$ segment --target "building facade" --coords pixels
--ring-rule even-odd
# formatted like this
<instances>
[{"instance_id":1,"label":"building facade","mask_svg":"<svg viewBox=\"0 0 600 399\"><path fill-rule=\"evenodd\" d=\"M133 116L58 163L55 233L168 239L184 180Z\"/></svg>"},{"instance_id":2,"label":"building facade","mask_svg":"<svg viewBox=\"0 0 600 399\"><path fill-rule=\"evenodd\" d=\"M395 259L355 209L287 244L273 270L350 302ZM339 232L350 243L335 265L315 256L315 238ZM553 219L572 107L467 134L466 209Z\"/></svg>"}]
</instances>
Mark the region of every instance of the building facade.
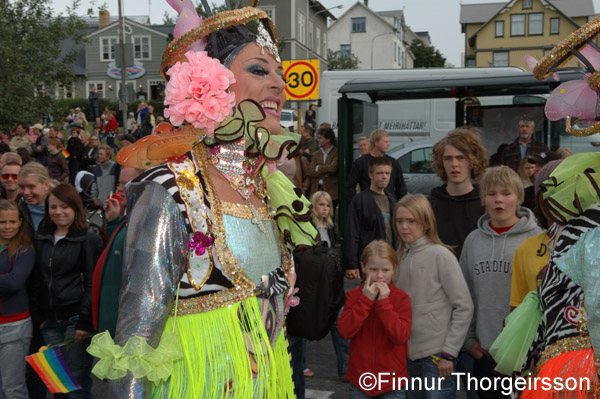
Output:
<instances>
[{"instance_id":1,"label":"building facade","mask_svg":"<svg viewBox=\"0 0 600 399\"><path fill-rule=\"evenodd\" d=\"M418 37L405 23L403 11L395 11L375 12L361 2L357 2L328 27L329 50L339 51L340 55L350 57L351 54L355 55L360 61L358 69L408 69L413 68L414 56L410 51L410 39Z\"/></svg>"},{"instance_id":2,"label":"building facade","mask_svg":"<svg viewBox=\"0 0 600 399\"><path fill-rule=\"evenodd\" d=\"M461 5L460 23L465 37L465 67L516 66L528 69L525 59L526 54L538 59L542 57L564 38L590 20L595 14L593 0L512 0L507 2L482 4L469 4ZM574 67L576 62L572 61Z\"/></svg>"},{"instance_id":3,"label":"building facade","mask_svg":"<svg viewBox=\"0 0 600 399\"><path fill-rule=\"evenodd\" d=\"M276 28L280 47L280 55L282 60L292 60L315 59L320 60L321 70L327 69L327 24L328 18L335 20L334 16L319 2L314 0L293 0L289 1L271 0L261 0L258 7L266 12L272 20Z\"/></svg>"}]
</instances>

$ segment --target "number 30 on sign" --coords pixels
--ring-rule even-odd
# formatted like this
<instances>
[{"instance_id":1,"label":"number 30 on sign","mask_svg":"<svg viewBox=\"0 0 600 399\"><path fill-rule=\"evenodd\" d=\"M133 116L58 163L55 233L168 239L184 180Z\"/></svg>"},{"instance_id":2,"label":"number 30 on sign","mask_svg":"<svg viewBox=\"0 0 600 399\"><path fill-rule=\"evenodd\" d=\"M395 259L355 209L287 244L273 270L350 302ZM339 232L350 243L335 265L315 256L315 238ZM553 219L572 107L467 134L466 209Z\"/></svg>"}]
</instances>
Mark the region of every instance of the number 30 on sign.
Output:
<instances>
[{"instance_id":1,"label":"number 30 on sign","mask_svg":"<svg viewBox=\"0 0 600 399\"><path fill-rule=\"evenodd\" d=\"M284 77L287 83L285 91L286 91L286 101L311 100L317 100L319 97L319 60L296 60L292 61L283 61L282 65L284 69Z\"/></svg>"}]
</instances>

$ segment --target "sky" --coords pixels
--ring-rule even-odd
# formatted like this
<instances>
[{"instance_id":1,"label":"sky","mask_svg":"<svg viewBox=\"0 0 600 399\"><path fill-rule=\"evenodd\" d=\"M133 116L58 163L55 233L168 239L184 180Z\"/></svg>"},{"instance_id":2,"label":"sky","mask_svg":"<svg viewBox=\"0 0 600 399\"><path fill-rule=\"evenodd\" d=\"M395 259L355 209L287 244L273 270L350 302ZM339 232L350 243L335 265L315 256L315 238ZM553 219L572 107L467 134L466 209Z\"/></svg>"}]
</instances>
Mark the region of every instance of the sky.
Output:
<instances>
[{"instance_id":1,"label":"sky","mask_svg":"<svg viewBox=\"0 0 600 399\"><path fill-rule=\"evenodd\" d=\"M369 0L369 7L375 11L384 11L404 9L406 22L413 31L428 31L434 47L440 51L447 61L455 66L460 67L465 44L465 39L459 23L460 7L461 0ZM165 0L123 0L125 15L151 15L151 23L161 23L165 11L175 18L175 13ZM96 9L105 2L111 15L118 15L118 0L98 0L94 3L89 0L80 0L80 9L82 15L86 13L88 8L92 7ZM334 9L330 10L337 18L357 2L354 0L319 0L327 8L343 5L343 9ZM71 4L71 0L50 0L54 11L58 13ZM485 3L501 2L505 0L462 0L462 4ZM596 12L600 14L600 0L593 0ZM209 0L210 4L224 4L223 0ZM194 0L194 4L199 4L200 0Z\"/></svg>"}]
</instances>

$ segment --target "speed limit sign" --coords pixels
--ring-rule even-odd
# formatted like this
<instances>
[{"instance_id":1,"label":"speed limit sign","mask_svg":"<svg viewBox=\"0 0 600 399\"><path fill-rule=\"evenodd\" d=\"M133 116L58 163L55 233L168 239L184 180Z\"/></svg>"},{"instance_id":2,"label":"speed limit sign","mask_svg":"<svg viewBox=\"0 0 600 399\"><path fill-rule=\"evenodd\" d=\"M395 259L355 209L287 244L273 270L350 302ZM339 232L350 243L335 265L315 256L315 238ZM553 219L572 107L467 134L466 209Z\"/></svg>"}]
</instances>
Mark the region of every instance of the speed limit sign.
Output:
<instances>
[{"instance_id":1,"label":"speed limit sign","mask_svg":"<svg viewBox=\"0 0 600 399\"><path fill-rule=\"evenodd\" d=\"M319 60L295 60L293 61L283 61L282 65L284 69L284 77L287 81L286 90L286 101L299 100L317 100L319 97Z\"/></svg>"}]
</instances>

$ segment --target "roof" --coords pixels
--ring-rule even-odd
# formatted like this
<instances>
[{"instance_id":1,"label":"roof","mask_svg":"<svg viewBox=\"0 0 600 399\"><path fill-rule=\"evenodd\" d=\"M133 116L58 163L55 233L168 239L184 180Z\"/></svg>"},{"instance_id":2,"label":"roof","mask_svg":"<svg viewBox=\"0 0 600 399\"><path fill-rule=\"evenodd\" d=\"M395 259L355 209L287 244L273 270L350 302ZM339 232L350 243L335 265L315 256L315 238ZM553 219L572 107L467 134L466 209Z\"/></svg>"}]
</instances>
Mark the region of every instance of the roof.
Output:
<instances>
[{"instance_id":1,"label":"roof","mask_svg":"<svg viewBox=\"0 0 600 399\"><path fill-rule=\"evenodd\" d=\"M163 30L156 29L154 25L141 24L135 21L129 19L129 17L125 17L125 23L133 25L140 29L148 31L163 37L168 38L171 33L161 31ZM94 30L86 36L86 39L104 32L114 27L119 25L119 21L117 20L101 28ZM164 26L163 24L158 26Z\"/></svg>"},{"instance_id":2,"label":"roof","mask_svg":"<svg viewBox=\"0 0 600 399\"><path fill-rule=\"evenodd\" d=\"M462 24L473 23L485 23L494 16L507 4L503 2L501 3L473 4L465 4L461 5L459 22Z\"/></svg>"},{"instance_id":3,"label":"roof","mask_svg":"<svg viewBox=\"0 0 600 399\"><path fill-rule=\"evenodd\" d=\"M465 4L461 5L460 18L459 22L462 24L475 23L483 23L487 22L497 14L504 7L511 7L516 2L512 0L511 1L499 3L475 4ZM570 18L579 17L587 17L595 15L593 0L540 0L546 5L554 6L566 16Z\"/></svg>"},{"instance_id":4,"label":"roof","mask_svg":"<svg viewBox=\"0 0 600 399\"><path fill-rule=\"evenodd\" d=\"M344 94L357 93L366 93L373 102L381 101L411 99L478 97L489 95L515 95L548 93L549 89L560 84L550 79L546 81L538 81L531 72L516 73L509 70L501 70L496 74L490 74L490 68L469 68L473 71L467 76L460 76L441 73L434 71L431 76L422 76L416 80L414 75L401 78L374 80L375 79L357 79L347 82L340 88L339 92ZM561 82L573 80L581 78L581 73L573 71L559 73Z\"/></svg>"},{"instance_id":5,"label":"roof","mask_svg":"<svg viewBox=\"0 0 600 399\"><path fill-rule=\"evenodd\" d=\"M82 19L89 27L98 28L99 24L99 16L83 16ZM138 23L147 25L150 19L149 16L125 16L126 19L137 22ZM110 23L117 22L119 18L118 16L114 16L110 15Z\"/></svg>"},{"instance_id":6,"label":"roof","mask_svg":"<svg viewBox=\"0 0 600 399\"><path fill-rule=\"evenodd\" d=\"M578 17L587 17L595 15L593 0L552 0L547 2L555 6L567 16L571 18Z\"/></svg>"},{"instance_id":7,"label":"roof","mask_svg":"<svg viewBox=\"0 0 600 399\"><path fill-rule=\"evenodd\" d=\"M362 7L364 10L377 18L388 26L395 31L396 27L394 26L386 19L379 13L375 12L358 0L354 5L349 8L328 27L328 31L331 30L333 26L337 24L339 20L343 20L346 16L346 14L350 13L354 8L358 7Z\"/></svg>"}]
</instances>

